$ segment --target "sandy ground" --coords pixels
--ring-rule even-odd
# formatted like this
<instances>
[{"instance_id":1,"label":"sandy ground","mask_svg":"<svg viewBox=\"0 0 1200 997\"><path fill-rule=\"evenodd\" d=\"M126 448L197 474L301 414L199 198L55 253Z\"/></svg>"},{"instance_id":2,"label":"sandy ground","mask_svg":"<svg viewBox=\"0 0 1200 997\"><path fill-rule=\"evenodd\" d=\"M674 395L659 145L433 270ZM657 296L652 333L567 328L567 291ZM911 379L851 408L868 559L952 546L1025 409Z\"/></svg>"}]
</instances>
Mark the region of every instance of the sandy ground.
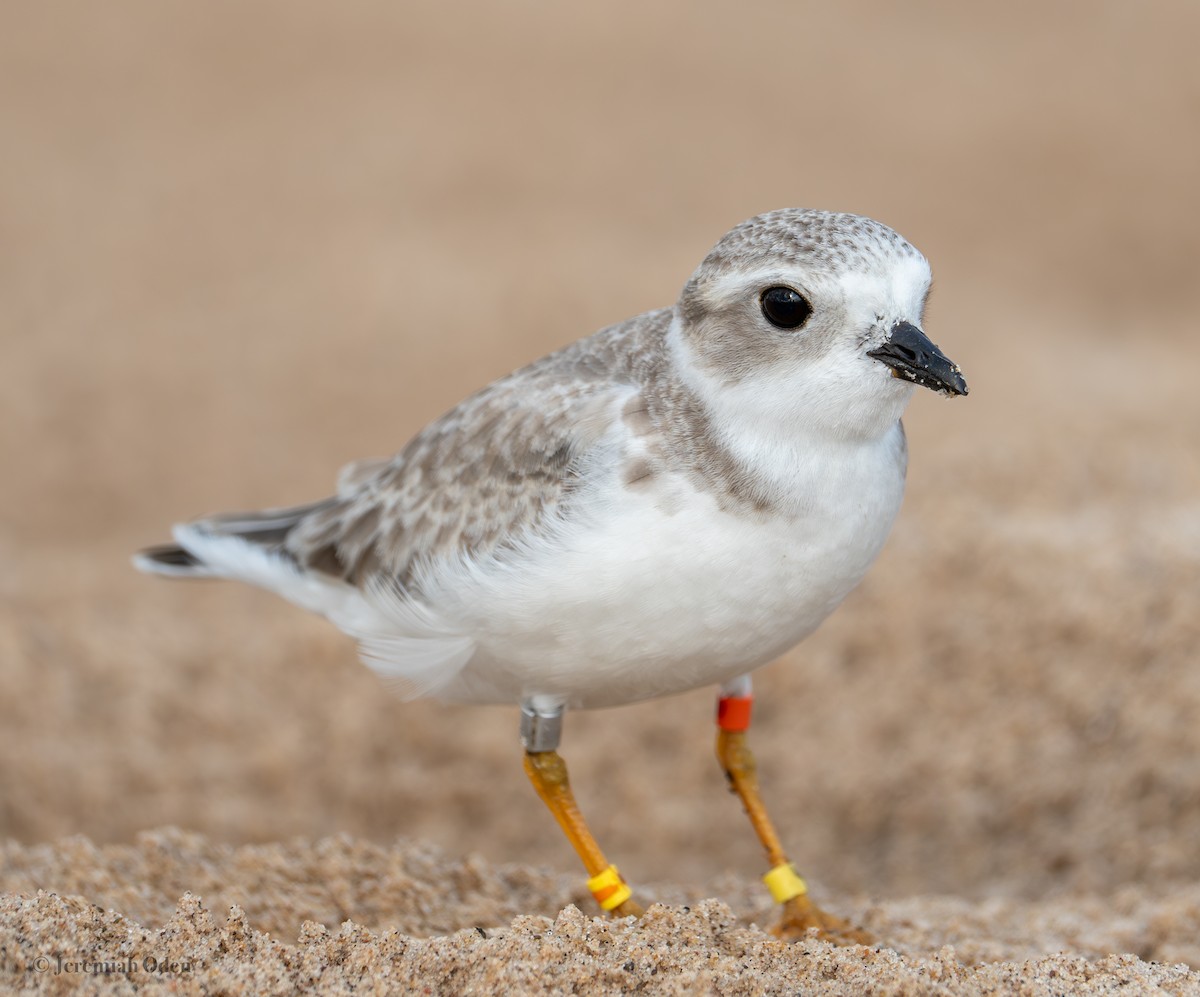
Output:
<instances>
[{"instance_id":1,"label":"sandy ground","mask_svg":"<svg viewBox=\"0 0 1200 997\"><path fill-rule=\"evenodd\" d=\"M0 13L0 837L0 986L46 990L175 986L182 992L288 992L307 983L364 991L562 991L935 993L1200 992L1200 350L1197 346L1200 177L1200 9L1191 4L1057 6L605 4L584 10L543 4L155 4L43 4ZM891 543L865 583L815 637L760 675L754 740L770 805L799 865L826 903L867 925L879 947L782 946L766 936L759 849L712 761L711 692L569 719L564 754L599 839L646 899L667 902L636 925L595 920L569 850L524 781L513 709L459 709L387 698L339 633L266 595L228 584L175 585L135 575L126 556L193 514L319 498L346 460L394 451L421 425L491 378L604 324L670 301L714 239L744 216L790 203L860 211L897 227L930 257L938 280L926 328L969 375L969 400L917 397L909 413L910 491ZM136 957L189 963L188 972L37 972L39 957L73 964Z\"/></svg>"}]
</instances>

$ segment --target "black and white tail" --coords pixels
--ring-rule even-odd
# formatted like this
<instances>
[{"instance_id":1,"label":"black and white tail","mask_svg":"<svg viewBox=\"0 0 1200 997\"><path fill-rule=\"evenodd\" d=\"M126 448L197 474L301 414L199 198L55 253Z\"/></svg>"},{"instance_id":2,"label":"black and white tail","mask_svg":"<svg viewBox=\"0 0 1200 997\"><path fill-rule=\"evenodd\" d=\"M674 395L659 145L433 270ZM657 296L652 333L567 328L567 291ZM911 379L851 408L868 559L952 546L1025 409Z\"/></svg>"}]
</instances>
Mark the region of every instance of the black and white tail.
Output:
<instances>
[{"instance_id":1,"label":"black and white tail","mask_svg":"<svg viewBox=\"0 0 1200 997\"><path fill-rule=\"evenodd\" d=\"M335 499L327 499L315 503L284 509L275 509L258 512L221 514L175 527L173 531L177 543L146 548L134 556L133 562L140 571L169 577L193 578L216 577L258 581L246 576L247 561L256 561L262 558L287 560L285 543L291 530L307 516L328 506Z\"/></svg>"},{"instance_id":2,"label":"black and white tail","mask_svg":"<svg viewBox=\"0 0 1200 997\"><path fill-rule=\"evenodd\" d=\"M308 517L339 501L336 497L296 508L219 515L174 527L175 543L148 548L133 557L136 568L149 573L176 578L222 578L247 582L273 592L303 608L321 614L359 641L362 659L406 699L435 694L452 680L475 653L475 641L446 624L431 608L410 599L383 577L359 586L299 563L288 547L289 534Z\"/></svg>"}]
</instances>

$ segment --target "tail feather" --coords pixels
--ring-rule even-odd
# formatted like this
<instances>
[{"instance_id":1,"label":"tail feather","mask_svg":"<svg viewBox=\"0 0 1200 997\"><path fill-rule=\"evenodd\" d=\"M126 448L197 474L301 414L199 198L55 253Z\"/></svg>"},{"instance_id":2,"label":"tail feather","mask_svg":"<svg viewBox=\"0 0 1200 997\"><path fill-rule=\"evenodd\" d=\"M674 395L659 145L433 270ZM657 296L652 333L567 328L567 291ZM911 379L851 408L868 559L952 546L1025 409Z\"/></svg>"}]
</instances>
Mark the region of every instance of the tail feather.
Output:
<instances>
[{"instance_id":1,"label":"tail feather","mask_svg":"<svg viewBox=\"0 0 1200 997\"><path fill-rule=\"evenodd\" d=\"M140 571L171 577L211 577L211 573L201 561L181 546L166 544L143 549L133 556L133 563Z\"/></svg>"},{"instance_id":2,"label":"tail feather","mask_svg":"<svg viewBox=\"0 0 1200 997\"><path fill-rule=\"evenodd\" d=\"M216 566L208 564L199 548L206 545L196 541L224 538L236 539L254 548L274 554L280 553L289 533L303 518L336 500L326 499L321 501L291 508L221 514L206 518L176 529L176 537L181 543L155 546L139 552L133 559L134 565L144 572L172 577L228 577L229 573L225 565Z\"/></svg>"},{"instance_id":3,"label":"tail feather","mask_svg":"<svg viewBox=\"0 0 1200 997\"><path fill-rule=\"evenodd\" d=\"M374 581L361 587L311 564L299 564L287 546L289 533L309 516L344 500L336 497L301 507L214 516L174 527L175 543L146 548L132 559L141 571L176 578L223 578L243 581L273 592L296 605L326 617L358 641L363 661L383 676L386 683L407 698L437 695L457 677L476 652L475 640L431 607L409 598L398 582Z\"/></svg>"}]
</instances>

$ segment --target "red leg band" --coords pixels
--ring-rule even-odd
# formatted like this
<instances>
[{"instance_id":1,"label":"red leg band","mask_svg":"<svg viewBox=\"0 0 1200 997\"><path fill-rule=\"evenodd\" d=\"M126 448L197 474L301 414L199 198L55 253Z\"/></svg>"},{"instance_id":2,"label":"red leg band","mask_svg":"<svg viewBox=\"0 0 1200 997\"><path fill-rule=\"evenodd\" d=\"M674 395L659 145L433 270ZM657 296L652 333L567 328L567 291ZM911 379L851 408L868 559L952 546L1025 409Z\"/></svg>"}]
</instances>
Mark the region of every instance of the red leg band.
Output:
<instances>
[{"instance_id":1,"label":"red leg band","mask_svg":"<svg viewBox=\"0 0 1200 997\"><path fill-rule=\"evenodd\" d=\"M753 700L752 696L745 697L723 697L718 700L717 711L717 726L724 731L739 732L747 730L750 725Z\"/></svg>"}]
</instances>

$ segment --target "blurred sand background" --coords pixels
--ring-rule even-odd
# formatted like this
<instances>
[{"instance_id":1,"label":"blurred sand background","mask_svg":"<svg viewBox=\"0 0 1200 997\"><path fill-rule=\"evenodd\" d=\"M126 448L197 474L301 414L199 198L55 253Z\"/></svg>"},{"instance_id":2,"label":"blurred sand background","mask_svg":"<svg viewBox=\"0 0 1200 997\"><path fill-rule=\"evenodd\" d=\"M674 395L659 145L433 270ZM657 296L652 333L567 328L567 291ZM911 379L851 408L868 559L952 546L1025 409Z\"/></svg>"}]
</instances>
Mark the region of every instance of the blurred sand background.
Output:
<instances>
[{"instance_id":1,"label":"blurred sand background","mask_svg":"<svg viewBox=\"0 0 1200 997\"><path fill-rule=\"evenodd\" d=\"M569 849L524 780L513 709L462 709L390 699L333 628L265 594L230 584L171 584L135 574L128 553L166 537L171 522L220 509L288 504L324 496L343 462L396 450L422 425L492 378L603 325L669 302L715 239L747 215L790 204L860 212L889 223L924 250L937 278L926 330L967 372L972 396L954 403L921 393L909 410L909 494L889 546L863 585L814 638L759 676L754 742L769 803L799 866L831 906L853 913L901 955L853 964L884 990L911 969L911 988L984 988L979 970L1042 980L1040 956L1065 949L1091 974L1109 951L1200 967L1200 351L1197 325L1200 248L1200 7L1186 2L974 5L407 3L139 3L9 5L0 16L0 793L2 941L15 986L68 983L21 974L37 944L76 952L128 936L94 931L38 888L114 908L153 936L191 889L219 924L236 902L257 930L294 945L302 920L355 921L382 964L413 966L415 947L378 955L389 928L424 936L586 905ZM563 751L598 838L644 895L678 902L718 895L759 924L759 848L712 760L711 690L672 700L569 718ZM720 992L775 992L827 949L777 950L752 931L744 973L695 984ZM470 873L443 909L435 875L417 918L403 890L366 895L429 848ZM451 991L443 959L425 950L414 979ZM489 960L466 940L452 951L467 980ZM912 968L936 957L959 968L943 979ZM1200 990L1200 977L1181 973L1157 987ZM1050 909L1077 928L1043 930ZM653 985L689 987L682 968Z\"/></svg>"}]
</instances>

